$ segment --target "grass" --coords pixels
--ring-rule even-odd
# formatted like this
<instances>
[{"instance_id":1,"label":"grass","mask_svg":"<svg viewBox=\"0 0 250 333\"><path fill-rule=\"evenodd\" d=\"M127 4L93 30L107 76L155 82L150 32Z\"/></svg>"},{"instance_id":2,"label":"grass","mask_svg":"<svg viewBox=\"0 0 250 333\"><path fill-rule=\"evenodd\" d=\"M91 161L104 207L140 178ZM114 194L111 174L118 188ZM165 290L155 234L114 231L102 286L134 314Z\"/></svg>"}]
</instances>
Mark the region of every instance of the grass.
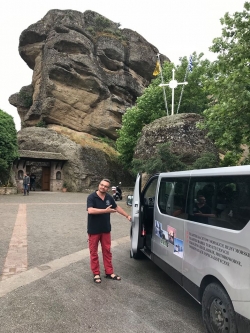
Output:
<instances>
[{"instance_id":1,"label":"grass","mask_svg":"<svg viewBox=\"0 0 250 333\"><path fill-rule=\"evenodd\" d=\"M107 143L103 141L103 138L99 138L87 133L79 132L69 129L67 127L56 125L50 125L49 128L54 130L58 133L63 135L67 137L72 141L76 143L81 145L82 147L91 148L103 151L105 153L113 160L118 158L118 153L112 146Z\"/></svg>"}]
</instances>

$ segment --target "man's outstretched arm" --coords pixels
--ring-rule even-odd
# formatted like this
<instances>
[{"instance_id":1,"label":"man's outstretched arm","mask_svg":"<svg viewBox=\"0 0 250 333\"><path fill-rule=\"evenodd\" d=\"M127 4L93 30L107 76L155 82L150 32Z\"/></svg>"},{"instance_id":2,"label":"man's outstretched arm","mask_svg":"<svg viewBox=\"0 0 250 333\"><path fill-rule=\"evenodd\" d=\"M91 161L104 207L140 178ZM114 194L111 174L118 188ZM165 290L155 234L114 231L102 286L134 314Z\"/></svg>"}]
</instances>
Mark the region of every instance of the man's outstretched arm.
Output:
<instances>
[{"instance_id":1,"label":"man's outstretched arm","mask_svg":"<svg viewBox=\"0 0 250 333\"><path fill-rule=\"evenodd\" d=\"M130 221L131 221L131 216L124 211L120 206L117 206L116 209L117 212L125 217Z\"/></svg>"}]
</instances>

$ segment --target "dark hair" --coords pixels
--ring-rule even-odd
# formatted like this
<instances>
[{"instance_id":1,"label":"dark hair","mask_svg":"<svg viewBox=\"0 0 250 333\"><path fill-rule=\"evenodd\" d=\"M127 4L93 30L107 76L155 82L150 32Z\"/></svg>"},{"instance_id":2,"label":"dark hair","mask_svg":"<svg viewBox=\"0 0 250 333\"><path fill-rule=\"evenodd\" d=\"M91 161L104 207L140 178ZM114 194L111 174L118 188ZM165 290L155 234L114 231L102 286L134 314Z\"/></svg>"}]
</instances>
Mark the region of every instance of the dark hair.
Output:
<instances>
[{"instance_id":1,"label":"dark hair","mask_svg":"<svg viewBox=\"0 0 250 333\"><path fill-rule=\"evenodd\" d=\"M110 183L108 184L111 184L111 181L110 180L105 178L105 179L100 180L103 181Z\"/></svg>"}]
</instances>

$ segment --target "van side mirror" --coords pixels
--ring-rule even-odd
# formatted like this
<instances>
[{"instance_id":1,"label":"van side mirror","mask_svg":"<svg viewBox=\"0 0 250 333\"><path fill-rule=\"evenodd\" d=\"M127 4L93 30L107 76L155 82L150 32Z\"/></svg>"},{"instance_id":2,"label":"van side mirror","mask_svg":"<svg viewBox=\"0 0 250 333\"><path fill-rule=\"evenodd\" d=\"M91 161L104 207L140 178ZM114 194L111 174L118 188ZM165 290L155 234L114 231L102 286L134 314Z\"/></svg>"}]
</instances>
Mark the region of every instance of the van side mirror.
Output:
<instances>
[{"instance_id":1,"label":"van side mirror","mask_svg":"<svg viewBox=\"0 0 250 333\"><path fill-rule=\"evenodd\" d=\"M132 206L133 199L133 195L128 195L127 198L127 204L128 206Z\"/></svg>"}]
</instances>

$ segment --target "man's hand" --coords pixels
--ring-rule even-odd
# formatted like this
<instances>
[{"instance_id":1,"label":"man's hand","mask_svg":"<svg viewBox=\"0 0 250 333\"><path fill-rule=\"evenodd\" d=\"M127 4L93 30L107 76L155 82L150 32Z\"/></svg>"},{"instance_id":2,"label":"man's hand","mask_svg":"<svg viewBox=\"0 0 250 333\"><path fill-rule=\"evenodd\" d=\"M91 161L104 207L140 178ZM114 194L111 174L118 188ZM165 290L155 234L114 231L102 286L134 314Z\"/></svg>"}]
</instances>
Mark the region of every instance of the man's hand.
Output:
<instances>
[{"instance_id":1,"label":"man's hand","mask_svg":"<svg viewBox=\"0 0 250 333\"><path fill-rule=\"evenodd\" d=\"M107 213L116 213L116 209L112 208L112 205L108 206L106 209Z\"/></svg>"}]
</instances>

